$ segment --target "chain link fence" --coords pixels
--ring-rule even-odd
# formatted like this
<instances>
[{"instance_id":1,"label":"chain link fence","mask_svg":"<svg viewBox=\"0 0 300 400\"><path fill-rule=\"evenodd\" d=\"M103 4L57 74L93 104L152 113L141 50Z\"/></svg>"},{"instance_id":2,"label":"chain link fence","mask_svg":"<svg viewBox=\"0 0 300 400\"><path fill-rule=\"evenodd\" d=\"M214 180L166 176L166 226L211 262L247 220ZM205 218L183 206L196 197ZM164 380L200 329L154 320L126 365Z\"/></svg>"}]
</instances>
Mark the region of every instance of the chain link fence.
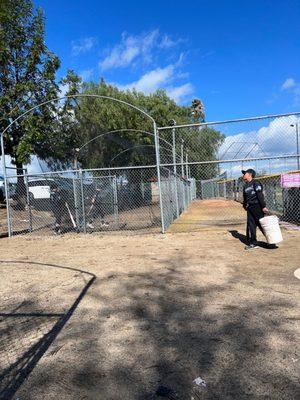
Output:
<instances>
[{"instance_id":1,"label":"chain link fence","mask_svg":"<svg viewBox=\"0 0 300 400\"><path fill-rule=\"evenodd\" d=\"M167 230L171 223L182 214L184 210L188 208L192 201L196 199L196 183L194 179L190 179L184 178L165 167L160 168L161 187L162 209L163 220L162 221L163 231Z\"/></svg>"},{"instance_id":2,"label":"chain link fence","mask_svg":"<svg viewBox=\"0 0 300 400\"><path fill-rule=\"evenodd\" d=\"M196 197L196 183L194 179L186 179L166 168L160 168L161 178L160 186L161 192L162 214L160 208L159 186L157 178L156 167L143 168L82 170L48 174L10 176L8 180L10 185L9 198L10 229L12 234L32 233L45 234L60 234L68 232L79 232L88 233L97 232L146 230L155 232L160 230L162 223L165 229L183 212Z\"/></svg>"},{"instance_id":3,"label":"chain link fence","mask_svg":"<svg viewBox=\"0 0 300 400\"><path fill-rule=\"evenodd\" d=\"M197 224L201 226L245 223L246 214L241 206L243 193L243 182L241 176L241 171L251 167L257 171L257 177L263 185L267 206L271 212L278 215L282 220L300 224L300 190L299 177L300 169L299 132L299 116L290 114L283 116L272 116L223 122L164 127L159 129L160 160L161 168L180 175L183 180L195 182L195 206L197 210ZM163 212L168 215L164 220L164 230L176 219L171 217L170 208L164 203ZM282 174L287 174L295 177L293 187L285 187L282 182ZM169 143L173 147L173 152L165 151L165 143ZM164 202L172 201L163 194ZM178 195L178 199L185 196Z\"/></svg>"},{"instance_id":4,"label":"chain link fence","mask_svg":"<svg viewBox=\"0 0 300 400\"><path fill-rule=\"evenodd\" d=\"M156 175L156 168L136 168L132 169L98 170L85 170L33 175L21 175L9 177L10 189L9 208L12 234L31 233L47 234L52 233L57 234L69 232L101 232L123 230L139 230L150 229L157 231L161 224L159 204L159 193Z\"/></svg>"},{"instance_id":5,"label":"chain link fence","mask_svg":"<svg viewBox=\"0 0 300 400\"><path fill-rule=\"evenodd\" d=\"M58 234L69 232L81 232L85 233L119 231L165 231L192 203L198 206L198 224L210 225L241 223L245 221L245 213L241 206L242 190L241 169L254 168L263 185L268 208L282 219L294 223L299 223L299 185L296 178L293 187L285 187L282 183L282 174L287 173L297 177L300 171L299 136L299 118L296 113L283 116L273 116L222 122L187 125L158 128L157 137L157 152L158 158L155 164L155 146L151 144L130 147L129 151L142 151L149 156L149 165L137 166L125 166L57 172L50 172L34 175L25 173L8 177L8 199L9 230L11 234L23 233ZM126 163L125 150L116 155L124 155L124 163ZM154 142L154 135L148 133L150 140ZM5 224L4 212L1 221Z\"/></svg>"}]
</instances>

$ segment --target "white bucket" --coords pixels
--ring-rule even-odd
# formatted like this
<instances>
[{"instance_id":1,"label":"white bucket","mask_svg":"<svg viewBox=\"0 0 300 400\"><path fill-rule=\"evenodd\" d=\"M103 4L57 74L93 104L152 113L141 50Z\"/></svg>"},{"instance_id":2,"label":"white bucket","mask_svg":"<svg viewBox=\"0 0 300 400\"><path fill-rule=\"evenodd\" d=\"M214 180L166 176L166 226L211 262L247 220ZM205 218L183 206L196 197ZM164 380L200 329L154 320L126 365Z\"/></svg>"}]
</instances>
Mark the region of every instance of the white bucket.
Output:
<instances>
[{"instance_id":1,"label":"white bucket","mask_svg":"<svg viewBox=\"0 0 300 400\"><path fill-rule=\"evenodd\" d=\"M269 244L276 244L282 241L283 240L282 235L279 224L279 220L277 216L268 216L261 218L259 221L263 230L265 236Z\"/></svg>"}]
</instances>

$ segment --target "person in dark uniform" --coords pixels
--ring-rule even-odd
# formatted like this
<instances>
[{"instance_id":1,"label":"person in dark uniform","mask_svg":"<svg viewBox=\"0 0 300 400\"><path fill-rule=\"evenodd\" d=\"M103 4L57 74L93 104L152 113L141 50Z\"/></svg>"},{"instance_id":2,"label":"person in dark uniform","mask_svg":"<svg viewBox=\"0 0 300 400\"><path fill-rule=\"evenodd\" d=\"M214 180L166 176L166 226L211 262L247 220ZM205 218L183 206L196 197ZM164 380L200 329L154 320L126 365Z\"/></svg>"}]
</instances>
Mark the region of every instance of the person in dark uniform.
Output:
<instances>
[{"instance_id":1,"label":"person in dark uniform","mask_svg":"<svg viewBox=\"0 0 300 400\"><path fill-rule=\"evenodd\" d=\"M60 234L62 229L62 226L61 226L63 218L67 213L67 209L66 205L67 199L67 195L66 191L58 187L58 185L55 182L51 183L51 191L50 195L51 209L53 213L55 220L54 234Z\"/></svg>"},{"instance_id":2,"label":"person in dark uniform","mask_svg":"<svg viewBox=\"0 0 300 400\"><path fill-rule=\"evenodd\" d=\"M96 218L100 216L101 220L101 227L108 227L109 223L104 221L105 214L103 206L101 199L101 191L99 187L97 187L91 201L91 205L88 213L89 219L87 226L92 229L94 229L94 227L93 223Z\"/></svg>"},{"instance_id":3,"label":"person in dark uniform","mask_svg":"<svg viewBox=\"0 0 300 400\"><path fill-rule=\"evenodd\" d=\"M257 226L263 233L259 220L265 216L269 211L266 206L266 203L264 197L262 184L257 180L255 180L256 172L252 169L248 169L246 170L242 170L243 177L245 184L243 190L243 206L247 213L247 237L248 245L244 248L248 251L257 247L257 239L256 234Z\"/></svg>"}]
</instances>

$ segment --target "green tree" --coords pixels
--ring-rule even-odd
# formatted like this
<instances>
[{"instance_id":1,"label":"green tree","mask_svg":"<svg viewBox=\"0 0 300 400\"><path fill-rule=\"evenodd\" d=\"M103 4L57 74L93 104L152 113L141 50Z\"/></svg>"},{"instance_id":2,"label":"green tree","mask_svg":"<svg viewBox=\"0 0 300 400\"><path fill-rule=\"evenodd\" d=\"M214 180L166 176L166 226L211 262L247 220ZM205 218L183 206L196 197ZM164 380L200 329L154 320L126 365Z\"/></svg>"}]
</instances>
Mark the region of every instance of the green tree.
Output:
<instances>
[{"instance_id":1,"label":"green tree","mask_svg":"<svg viewBox=\"0 0 300 400\"><path fill-rule=\"evenodd\" d=\"M59 84L64 88L66 98L56 103L55 118L53 118L49 127L50 131L44 141L45 149L43 157L52 169L62 169L70 167L70 162L74 156L74 150L81 142L81 128L77 115L80 110L79 103L79 98L73 95L79 95L81 91L81 78L75 74L74 70L68 70L66 76L60 80Z\"/></svg>"},{"instance_id":2,"label":"green tree","mask_svg":"<svg viewBox=\"0 0 300 400\"><path fill-rule=\"evenodd\" d=\"M47 49L44 38L44 17L41 9L35 10L31 0L2 0L0 8L0 113L1 117L0 126L1 131L12 121L24 112L44 101L57 97L58 91L58 85L55 79L56 72L60 64L58 57ZM23 119L14 124L7 132L4 138L6 153L10 155L19 172L24 163L29 163L31 154L36 154L42 158L48 156L52 146L52 125L57 116L57 104L51 103L46 106L40 107Z\"/></svg>"},{"instance_id":3,"label":"green tree","mask_svg":"<svg viewBox=\"0 0 300 400\"><path fill-rule=\"evenodd\" d=\"M75 113L78 125L77 141L82 144L92 141L79 153L78 158L84 168L91 168L130 165L144 165L155 164L154 137L137 131L123 131L116 134L105 134L108 132L127 128L147 131L153 133L153 126L151 120L139 112L127 106L105 99L84 97L79 99ZM143 110L153 117L159 126L165 126L170 124L170 120L175 119L178 125L193 123L196 115L191 112L194 108L195 104L190 107L178 105L168 97L165 91L159 90L154 93L147 95L137 91L121 90L114 86L106 84L102 78L99 84L94 82L83 84L82 94L91 94L111 97L125 101ZM181 139L184 139L184 147L189 153L189 162L216 160L217 152L224 139L223 135L218 131L205 125L200 127L176 129L176 153L180 155L181 147ZM172 143L172 129L160 131L161 163L173 163L171 148L165 142ZM207 179L217 175L217 165L212 164L208 165L192 165L193 176L197 179ZM92 140L99 135L104 135L96 140ZM133 151L122 151L131 147ZM121 152L117 158L114 157Z\"/></svg>"},{"instance_id":4,"label":"green tree","mask_svg":"<svg viewBox=\"0 0 300 400\"><path fill-rule=\"evenodd\" d=\"M127 128L141 130L153 133L153 126L151 120L138 111L134 110L127 106L109 100L94 98L81 98L77 115L81 127L82 139L82 144L87 142L98 135L115 130ZM105 135L99 140L94 141L78 156L83 166L88 168L91 167L108 166L112 158L117 154L126 148L147 145L139 150L125 153L116 159L113 165L128 165L147 164L155 162L154 150L151 150L151 145L154 145L154 137L140 132L120 132L119 134ZM169 98L163 90L159 90L152 94L148 95L135 91L123 91L102 81L98 84L94 83L83 84L82 94L93 94L112 97L129 103L143 110L153 117L159 126L169 124L170 119L176 119L178 123L185 123L190 122L189 112L189 108L177 105L173 100Z\"/></svg>"}]
</instances>

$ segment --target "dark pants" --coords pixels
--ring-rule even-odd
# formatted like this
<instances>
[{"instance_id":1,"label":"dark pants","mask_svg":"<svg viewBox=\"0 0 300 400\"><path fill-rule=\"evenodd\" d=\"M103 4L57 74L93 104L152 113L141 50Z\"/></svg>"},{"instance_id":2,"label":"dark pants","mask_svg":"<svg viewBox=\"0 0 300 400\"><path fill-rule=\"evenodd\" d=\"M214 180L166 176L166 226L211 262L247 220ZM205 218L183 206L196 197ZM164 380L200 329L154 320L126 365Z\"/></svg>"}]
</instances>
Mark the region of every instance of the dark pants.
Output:
<instances>
[{"instance_id":1,"label":"dark pants","mask_svg":"<svg viewBox=\"0 0 300 400\"><path fill-rule=\"evenodd\" d=\"M256 232L258 226L261 231L263 233L259 220L259 219L264 217L264 214L259 204L255 204L253 205L249 205L247 209L247 240L249 244L253 244L257 241Z\"/></svg>"},{"instance_id":2,"label":"dark pants","mask_svg":"<svg viewBox=\"0 0 300 400\"><path fill-rule=\"evenodd\" d=\"M56 226L60 226L62 222L62 218L65 216L66 212L66 207L62 205L58 204L59 205L55 204L57 205L52 206L52 210L55 220L55 224Z\"/></svg>"},{"instance_id":3,"label":"dark pants","mask_svg":"<svg viewBox=\"0 0 300 400\"><path fill-rule=\"evenodd\" d=\"M101 203L96 203L93 208L90 215L90 222L93 222L93 220L99 217L103 220L105 215L104 209Z\"/></svg>"}]
</instances>

